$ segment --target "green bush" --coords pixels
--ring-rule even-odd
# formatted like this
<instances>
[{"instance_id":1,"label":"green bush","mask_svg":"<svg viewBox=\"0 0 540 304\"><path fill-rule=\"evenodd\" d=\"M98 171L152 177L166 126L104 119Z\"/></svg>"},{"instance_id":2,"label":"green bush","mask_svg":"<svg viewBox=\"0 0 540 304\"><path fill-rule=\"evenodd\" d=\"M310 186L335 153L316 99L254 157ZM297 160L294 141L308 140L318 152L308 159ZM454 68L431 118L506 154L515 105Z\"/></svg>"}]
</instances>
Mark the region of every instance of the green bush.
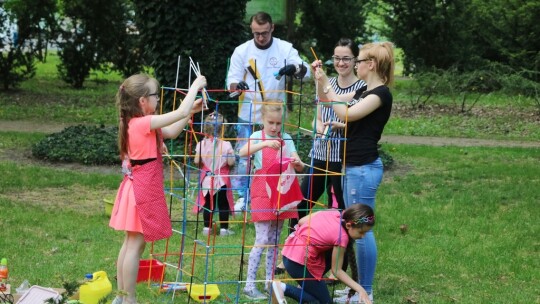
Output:
<instances>
[{"instance_id":1,"label":"green bush","mask_svg":"<svg viewBox=\"0 0 540 304\"><path fill-rule=\"evenodd\" d=\"M117 143L117 139L118 131L117 127L92 126L82 125L77 125L69 127L58 133L51 134L33 146L32 151L33 156L40 159L56 162L68 162L79 163L87 165L105 165L120 164Z\"/></svg>"},{"instance_id":2,"label":"green bush","mask_svg":"<svg viewBox=\"0 0 540 304\"><path fill-rule=\"evenodd\" d=\"M382 148L382 147L379 143L378 148L379 155L383 163L383 166L385 170L390 170L392 167L394 163L394 160L390 153Z\"/></svg>"}]
</instances>

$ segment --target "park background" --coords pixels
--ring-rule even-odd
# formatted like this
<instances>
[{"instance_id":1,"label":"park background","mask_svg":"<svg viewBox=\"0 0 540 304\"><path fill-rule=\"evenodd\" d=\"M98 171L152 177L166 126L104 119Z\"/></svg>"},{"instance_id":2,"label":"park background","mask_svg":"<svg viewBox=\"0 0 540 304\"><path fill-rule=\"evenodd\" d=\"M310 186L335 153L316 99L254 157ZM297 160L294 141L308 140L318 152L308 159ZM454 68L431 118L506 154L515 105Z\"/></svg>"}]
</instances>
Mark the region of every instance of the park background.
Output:
<instances>
[{"instance_id":1,"label":"park background","mask_svg":"<svg viewBox=\"0 0 540 304\"><path fill-rule=\"evenodd\" d=\"M284 13L294 16L292 23L280 25L274 35L294 42L309 63L313 59L308 48L313 47L322 59L329 59L335 42L341 36L354 37L358 43L389 39L400 49L398 80L394 89L395 106L384 136L439 139L436 146L429 145L436 140L413 140L422 144L383 142L383 148L394 160L380 188L377 206L378 224L375 229L380 253L375 291L377 303L539 303L539 218L540 103L538 94L539 26L540 4L534 1L320 1L288 1ZM114 282L114 263L123 237L108 228L102 199L113 196L121 178L118 166L98 165L92 159L114 159L115 150L102 154L104 138L83 141L91 152L79 163L41 161L32 156L37 143L73 124L100 129L116 125L114 95L123 76L142 70L155 74L163 85L175 85L177 56L194 56L213 88L224 88L226 62L235 46L250 38L245 21L247 1L64 1L1 1L2 65L0 100L1 139L0 174L0 255L8 258L12 285L17 286L25 279L40 286L60 286L64 281L81 280L85 273L104 269ZM313 98L312 83L305 83L303 103L293 98L291 122L305 126L312 116L298 114L301 106L307 107ZM142 284L139 291L141 303L165 303L172 298ZM79 145L67 155L76 159L86 147ZM218 269L214 270L215 279L231 275ZM180 73L180 83L187 85L188 72ZM179 294L175 303L188 302L186 294ZM64 139L82 137L80 133L66 133ZM9 30L18 29L17 42Z\"/></svg>"}]
</instances>

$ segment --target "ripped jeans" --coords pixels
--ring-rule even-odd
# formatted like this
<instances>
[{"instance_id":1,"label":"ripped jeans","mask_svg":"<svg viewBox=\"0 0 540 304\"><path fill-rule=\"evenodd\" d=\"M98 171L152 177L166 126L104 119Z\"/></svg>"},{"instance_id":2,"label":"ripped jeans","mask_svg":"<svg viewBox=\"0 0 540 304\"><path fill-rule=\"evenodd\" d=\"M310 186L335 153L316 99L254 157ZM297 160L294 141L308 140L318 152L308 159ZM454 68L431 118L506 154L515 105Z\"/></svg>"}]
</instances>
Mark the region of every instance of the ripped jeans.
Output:
<instances>
[{"instance_id":1,"label":"ripped jeans","mask_svg":"<svg viewBox=\"0 0 540 304\"><path fill-rule=\"evenodd\" d=\"M360 166L352 166L346 165L344 169L344 174L342 182L345 205L347 207L357 203L362 203L368 205L375 211L375 200L376 192L381 182L383 175L383 164L381 159L377 158L374 162ZM373 230L366 233L364 238L356 240L356 255L359 279L359 283L370 295L372 292L372 287L375 273L377 257L377 249Z\"/></svg>"}]
</instances>

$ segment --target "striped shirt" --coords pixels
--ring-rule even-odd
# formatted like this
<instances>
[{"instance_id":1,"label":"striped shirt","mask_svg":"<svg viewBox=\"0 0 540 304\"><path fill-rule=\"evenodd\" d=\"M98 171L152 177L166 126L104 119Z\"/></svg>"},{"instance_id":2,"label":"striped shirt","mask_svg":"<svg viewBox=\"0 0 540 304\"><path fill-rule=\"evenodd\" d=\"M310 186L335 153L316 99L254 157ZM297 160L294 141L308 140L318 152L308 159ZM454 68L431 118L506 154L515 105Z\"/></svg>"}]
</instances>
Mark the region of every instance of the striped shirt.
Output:
<instances>
[{"instance_id":1,"label":"striped shirt","mask_svg":"<svg viewBox=\"0 0 540 304\"><path fill-rule=\"evenodd\" d=\"M323 139L320 137L315 138L313 147L309 155L315 159L322 161L337 162L341 162L340 143L343 139L343 129L338 129L329 133L329 140ZM359 80L348 87L342 88L338 85L337 76L329 79L330 84L337 95L343 95L348 93L355 92L367 84L362 80ZM322 122L335 121L343 122L339 119L331 107L321 107L321 118ZM327 157L327 151L328 153L328 160Z\"/></svg>"}]
</instances>

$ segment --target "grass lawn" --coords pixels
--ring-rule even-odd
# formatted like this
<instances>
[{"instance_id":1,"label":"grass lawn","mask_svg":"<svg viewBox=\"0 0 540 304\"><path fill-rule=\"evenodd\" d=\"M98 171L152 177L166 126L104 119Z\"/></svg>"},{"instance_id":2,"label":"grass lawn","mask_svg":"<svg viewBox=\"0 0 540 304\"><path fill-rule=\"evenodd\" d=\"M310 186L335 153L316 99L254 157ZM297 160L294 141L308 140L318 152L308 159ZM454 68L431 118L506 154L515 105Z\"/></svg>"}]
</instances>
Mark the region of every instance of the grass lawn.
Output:
<instances>
[{"instance_id":1,"label":"grass lawn","mask_svg":"<svg viewBox=\"0 0 540 304\"><path fill-rule=\"evenodd\" d=\"M540 303L539 217L540 151L534 148L439 147L404 145L384 145L396 161L394 168L386 172L377 197L377 225L375 229L379 254L374 293L377 303ZM105 270L114 285L115 261L123 239L122 233L111 230L103 210L103 198L113 197L121 179L120 171L103 171L12 160L14 153L28 154L32 144L45 137L41 134L0 131L0 256L8 258L11 284L16 287L26 279L33 285L58 286L65 281L82 280L85 273ZM166 280L218 282L222 294L216 302L234 303L247 269L247 256L255 233L252 225L243 223L241 216L233 218L232 228L237 234L208 240L200 234L203 226L191 212L191 206L184 207L183 190L175 190L171 207L174 228L179 231L167 242L161 241L154 244L154 253L169 251L170 256L159 256L168 262ZM83 90L73 90L54 79L54 68L40 67L38 76L13 92L0 92L0 120L31 120L49 122L114 124L116 119L113 98L120 80L117 76L99 75ZM523 123L513 122L512 112L535 112L533 103L509 104L504 99L494 97L479 107L479 111L502 109L483 121L480 115L457 115L453 113L430 116L398 110L387 126L389 134L492 138L539 141L538 125L533 119ZM188 303L187 293L159 294L154 286L138 284L139 303ZM405 107L408 102L397 86L396 108ZM179 172L173 167L173 186L181 186ZM313 109L306 115L296 113L304 125L309 123ZM172 266L178 266L180 252L184 257L180 273ZM149 245L143 257L148 258L151 249ZM244 303L248 301L243 295L238 301ZM258 278L265 277L261 268ZM186 197L194 197L189 190Z\"/></svg>"}]
</instances>

